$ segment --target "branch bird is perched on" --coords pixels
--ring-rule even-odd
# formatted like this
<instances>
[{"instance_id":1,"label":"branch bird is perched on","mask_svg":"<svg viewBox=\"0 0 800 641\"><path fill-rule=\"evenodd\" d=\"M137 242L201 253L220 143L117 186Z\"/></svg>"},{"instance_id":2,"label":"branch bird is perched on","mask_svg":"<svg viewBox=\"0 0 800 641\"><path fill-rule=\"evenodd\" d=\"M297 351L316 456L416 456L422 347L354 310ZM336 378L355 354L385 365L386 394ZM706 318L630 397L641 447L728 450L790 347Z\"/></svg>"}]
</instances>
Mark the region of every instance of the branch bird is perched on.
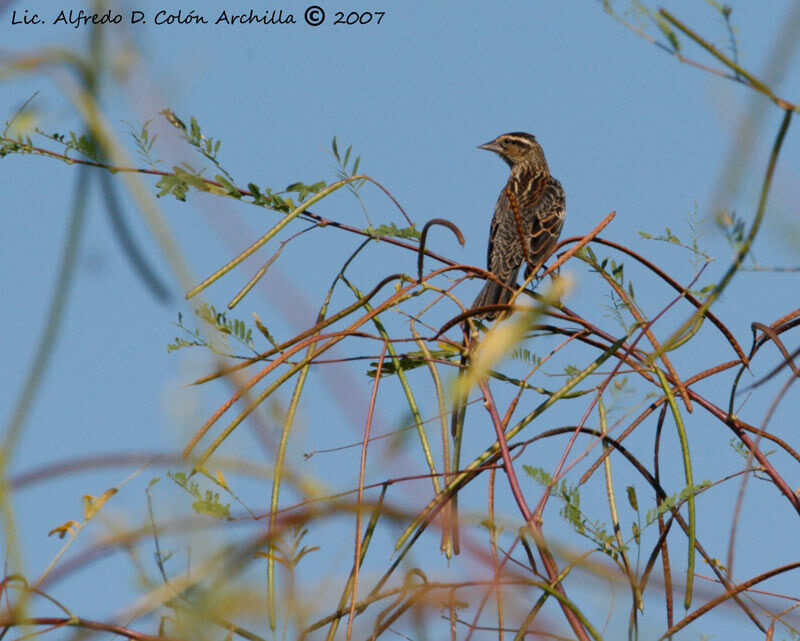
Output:
<instances>
[{"instance_id":1,"label":"branch bird is perched on","mask_svg":"<svg viewBox=\"0 0 800 641\"><path fill-rule=\"evenodd\" d=\"M516 288L517 273L523 262L528 264L526 274L537 272L553 251L561 231L565 216L565 195L561 184L551 175L541 147L532 134L518 132L500 135L494 140L478 147L497 153L511 168L510 176L496 203L491 226L488 250L488 270L507 287L488 279L472 306L473 309L486 306L507 304ZM493 319L499 314L499 310L489 310L475 315L479 318Z\"/></svg>"}]
</instances>

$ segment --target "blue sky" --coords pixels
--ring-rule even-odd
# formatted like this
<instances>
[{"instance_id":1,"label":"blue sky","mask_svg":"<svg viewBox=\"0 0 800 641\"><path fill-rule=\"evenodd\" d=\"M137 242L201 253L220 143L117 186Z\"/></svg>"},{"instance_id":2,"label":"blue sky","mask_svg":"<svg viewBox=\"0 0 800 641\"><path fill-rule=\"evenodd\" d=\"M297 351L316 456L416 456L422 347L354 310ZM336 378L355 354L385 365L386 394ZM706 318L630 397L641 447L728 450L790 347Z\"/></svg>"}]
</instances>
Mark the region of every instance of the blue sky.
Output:
<instances>
[{"instance_id":1,"label":"blue sky","mask_svg":"<svg viewBox=\"0 0 800 641\"><path fill-rule=\"evenodd\" d=\"M241 186L251 182L279 189L298 181L335 180L329 148L333 136L362 157L360 169L386 186L418 225L439 216L457 223L467 239L463 249L441 228L431 234L433 249L465 263L483 265L491 210L508 171L503 162L475 147L508 130L535 133L568 196L564 237L585 234L613 209L618 215L602 236L637 249L685 283L693 276L688 254L673 246L641 239L638 230L659 234L667 227L685 239L689 215L704 219L702 245L716 259L703 275L702 285L720 278L733 255L712 217L721 206L752 221L768 153L783 114L763 97L754 99L761 118L754 148L746 154L734 143L754 98L747 88L681 63L608 17L599 2L406 2L395 6L322 4L328 21L317 28L302 23L306 5L289 0L281 6L297 25L102 25L116 75L105 77L102 104L107 121L132 151L125 124L152 120L163 169L184 160L200 168L204 161L178 140L157 112L168 107L185 120L194 115L207 135L222 141L220 160ZM200 351L167 354L178 312L193 321L181 289L128 192L117 182L132 231L173 295L167 304L153 299L122 255L99 196L100 180L90 174L89 207L66 311L52 360L13 457L10 477L89 454L120 452L177 452L212 410L230 394L230 386L184 387L212 367ZM78 173L76 167L41 158L9 156L0 163L5 185L0 227L3 292L0 404L7 422L41 333L63 246ZM334 272L362 239L325 229L298 239L234 315L249 321L254 310L275 334L286 337L310 326ZM157 202L198 282L242 250L278 220L272 212L195 192L183 203L164 197ZM24 487L14 497L15 523L23 553L20 565L34 578L61 546L47 531L80 514L82 494L96 495L137 469L132 465L88 470ZM303 451L336 447L359 440L370 386L363 362L314 377L321 401L306 410L289 456L296 464ZM785 532L796 527L785 500L751 480L741 529L737 573L740 579L797 557ZM798 133L794 122L784 144L764 225L753 251L760 265L798 267ZM747 348L752 321L770 322L796 308L797 274L744 272L714 308ZM51 24L59 10L44 2L0 3L0 56L10 59L54 46L86 50L90 29ZM31 75L2 75L0 113L5 121L31 96L42 129L64 133L81 125L63 91L72 79L53 65ZM101 567L121 579L99 591L94 564L53 588L84 616L111 617L136 591L135 571L122 555L110 555ZM765 7L736 2L732 13L742 65L759 75L793 4L782 0ZM187 508L183 495L163 478L165 466L155 466L134 478L109 509L107 526L93 525L82 545L108 528L138 525L145 517L144 488L153 476L162 476L157 503L164 510ZM720 425L694 411L691 438L700 466L714 479L741 468ZM353 267L358 286L365 290L393 270L414 271L413 254L372 246ZM724 559L736 485L731 483L704 504L704 541L719 542L711 554ZM666 7L723 49L729 43L723 20L709 4L676 0ZM333 486L354 487L357 450L312 459L302 470ZM610 327L597 279L576 265L570 272L576 284L566 303ZM678 351L673 359L684 376L732 357L719 337L706 328L708 353ZM268 249L204 292L205 299L221 309L268 256ZM367 225L360 205L342 190L313 209L328 218L359 227ZM727 609L675 638L725 637L747 623ZM378 190L366 186L362 191L373 224L404 224L399 212ZM800 89L796 55L792 55L766 79L777 93L791 100ZM252 429L239 429L221 453L269 462ZM194 9L212 19L219 13L216 3L198 1L190 5L117 4L115 12ZM338 9L387 11L380 24L351 26L330 24ZM790 440L799 399L791 391L769 425ZM668 299L667 292L642 276L637 285L643 307L655 314ZM268 483L243 477L236 486L258 512L267 504ZM387 401L374 429L386 432L406 423L402 404ZM742 415L759 425L777 387L749 398ZM260 420L274 440L288 392L265 409ZM471 415L475 451L484 449L489 424L477 408ZM12 13L27 10L48 20L42 25L12 25ZM716 62L683 38L685 55L716 67ZM657 638L662 620L650 613L641 638ZM735 186L717 187L729 165L742 168ZM762 352L754 376L771 370L779 356ZM668 474L672 492L682 489L682 469L678 460ZM663 338L688 313L684 306L656 333ZM726 385L697 387L723 405ZM796 462L775 455L796 487ZM385 459L376 459L369 478L383 481ZM792 591L792 576L769 585L779 592ZM525 463L540 465L551 455L545 447ZM471 300L479 283L462 284L463 300ZM575 420L583 405L548 423ZM636 442L646 453L653 425ZM397 491L406 500L431 486ZM409 447L408 465L419 466L419 452ZM148 541L140 559L153 572ZM434 556L429 567L446 573L446 564ZM605 617L606 602L594 614L599 624ZM554 535L560 527L555 509L551 517ZM378 353L367 343L359 353ZM353 395L355 408L340 402ZM334 301L350 302L344 291ZM174 543L186 555L187 542Z\"/></svg>"}]
</instances>

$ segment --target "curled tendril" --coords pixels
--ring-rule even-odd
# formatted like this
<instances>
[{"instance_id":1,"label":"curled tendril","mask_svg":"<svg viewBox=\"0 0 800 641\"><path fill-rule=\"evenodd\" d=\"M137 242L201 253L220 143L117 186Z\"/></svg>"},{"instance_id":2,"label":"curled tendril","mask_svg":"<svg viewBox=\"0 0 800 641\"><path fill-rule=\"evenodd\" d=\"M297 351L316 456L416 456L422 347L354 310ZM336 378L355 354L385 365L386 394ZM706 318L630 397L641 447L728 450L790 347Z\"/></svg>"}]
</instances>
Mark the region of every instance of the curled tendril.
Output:
<instances>
[{"instance_id":1,"label":"curled tendril","mask_svg":"<svg viewBox=\"0 0 800 641\"><path fill-rule=\"evenodd\" d=\"M419 244L417 265L418 269L418 281L422 280L423 265L424 261L426 240L429 228L434 225L439 225L447 227L453 232L461 246L464 246L465 242L463 235L459 228L454 223L442 218L436 218L428 221L424 226L422 230Z\"/></svg>"}]
</instances>

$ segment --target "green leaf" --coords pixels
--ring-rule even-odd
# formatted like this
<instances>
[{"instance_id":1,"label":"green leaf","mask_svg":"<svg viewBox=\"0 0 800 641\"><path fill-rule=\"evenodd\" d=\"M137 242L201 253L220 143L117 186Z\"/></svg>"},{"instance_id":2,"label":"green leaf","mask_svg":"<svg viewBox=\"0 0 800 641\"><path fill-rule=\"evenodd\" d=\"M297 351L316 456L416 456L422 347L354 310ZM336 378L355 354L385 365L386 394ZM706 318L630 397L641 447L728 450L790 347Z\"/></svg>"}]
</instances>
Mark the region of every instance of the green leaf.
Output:
<instances>
[{"instance_id":1,"label":"green leaf","mask_svg":"<svg viewBox=\"0 0 800 641\"><path fill-rule=\"evenodd\" d=\"M536 468L526 464L523 464L523 470L538 483L544 487L549 486L552 482L552 477L543 468L537 467Z\"/></svg>"},{"instance_id":2,"label":"green leaf","mask_svg":"<svg viewBox=\"0 0 800 641\"><path fill-rule=\"evenodd\" d=\"M213 493L209 490L206 490L204 498L196 500L192 504L193 509L199 514L203 514L217 518L230 518L230 504L221 504L219 498L219 493Z\"/></svg>"},{"instance_id":3,"label":"green leaf","mask_svg":"<svg viewBox=\"0 0 800 641\"><path fill-rule=\"evenodd\" d=\"M679 52L681 47L677 35L667 20L659 14L655 14L655 20L658 27L667 38L675 52Z\"/></svg>"},{"instance_id":4,"label":"green leaf","mask_svg":"<svg viewBox=\"0 0 800 641\"><path fill-rule=\"evenodd\" d=\"M253 347L252 330L248 328L245 322L239 319L228 319L226 312L217 312L214 306L203 302L195 311L196 315L204 321L214 327L218 332L235 337L243 344L252 349Z\"/></svg>"},{"instance_id":5,"label":"green leaf","mask_svg":"<svg viewBox=\"0 0 800 641\"><path fill-rule=\"evenodd\" d=\"M693 486L684 488L679 495L681 501L687 501L690 497L698 494L706 488L711 486L712 484L710 480L705 480L700 483Z\"/></svg>"},{"instance_id":6,"label":"green leaf","mask_svg":"<svg viewBox=\"0 0 800 641\"><path fill-rule=\"evenodd\" d=\"M178 337L176 337L172 343L167 343L167 349L168 353L172 352L185 347L190 347L199 346L200 344L195 341L191 341Z\"/></svg>"},{"instance_id":7,"label":"green leaf","mask_svg":"<svg viewBox=\"0 0 800 641\"><path fill-rule=\"evenodd\" d=\"M388 376L396 374L400 371L408 371L426 364L426 356L421 350L400 355L395 359L385 360L381 370L381 376ZM459 355L451 350L440 349L442 350L430 350L431 357L437 359L450 360ZM372 369L367 371L367 376L374 378L377 372L377 362L373 362L369 364Z\"/></svg>"},{"instance_id":8,"label":"green leaf","mask_svg":"<svg viewBox=\"0 0 800 641\"><path fill-rule=\"evenodd\" d=\"M627 486L626 490L628 501L632 508L638 512L638 503L634 486Z\"/></svg>"},{"instance_id":9,"label":"green leaf","mask_svg":"<svg viewBox=\"0 0 800 641\"><path fill-rule=\"evenodd\" d=\"M173 169L176 178L193 187L194 187L200 191L209 191L210 187L209 186L200 175L190 168L190 172L179 167L175 166ZM189 167L184 162L183 164Z\"/></svg>"},{"instance_id":10,"label":"green leaf","mask_svg":"<svg viewBox=\"0 0 800 641\"><path fill-rule=\"evenodd\" d=\"M228 193L231 196L235 198L241 198L241 195L237 187L232 183L224 176L220 174L216 174L215 178L222 186Z\"/></svg>"},{"instance_id":11,"label":"green leaf","mask_svg":"<svg viewBox=\"0 0 800 641\"><path fill-rule=\"evenodd\" d=\"M420 236L420 232L416 230L413 225L402 229L397 227L393 222L388 225L382 225L376 228L369 228L368 230L372 236L386 236L402 238L418 239Z\"/></svg>"},{"instance_id":12,"label":"green leaf","mask_svg":"<svg viewBox=\"0 0 800 641\"><path fill-rule=\"evenodd\" d=\"M254 313L255 319L255 323L257 328L261 333L270 343L275 349L278 349L278 345L276 341L269 331L269 329L262 323L258 317Z\"/></svg>"},{"instance_id":13,"label":"green leaf","mask_svg":"<svg viewBox=\"0 0 800 641\"><path fill-rule=\"evenodd\" d=\"M155 186L161 190L157 193L157 197L161 197L168 194L173 194L179 201L185 201L189 186L186 182L174 175L168 175L160 178L160 179Z\"/></svg>"},{"instance_id":14,"label":"green leaf","mask_svg":"<svg viewBox=\"0 0 800 641\"><path fill-rule=\"evenodd\" d=\"M678 494L674 494L665 498L660 505L656 508L649 510L646 516L646 521L648 525L656 520L660 516L673 509L677 504L679 499L682 502L687 500L691 496L697 495L706 488L712 485L709 480L705 480L698 484L690 487L686 487Z\"/></svg>"},{"instance_id":15,"label":"green leaf","mask_svg":"<svg viewBox=\"0 0 800 641\"><path fill-rule=\"evenodd\" d=\"M541 363L541 358L526 348L516 348L510 355L512 359L520 361L528 365L537 366Z\"/></svg>"}]
</instances>

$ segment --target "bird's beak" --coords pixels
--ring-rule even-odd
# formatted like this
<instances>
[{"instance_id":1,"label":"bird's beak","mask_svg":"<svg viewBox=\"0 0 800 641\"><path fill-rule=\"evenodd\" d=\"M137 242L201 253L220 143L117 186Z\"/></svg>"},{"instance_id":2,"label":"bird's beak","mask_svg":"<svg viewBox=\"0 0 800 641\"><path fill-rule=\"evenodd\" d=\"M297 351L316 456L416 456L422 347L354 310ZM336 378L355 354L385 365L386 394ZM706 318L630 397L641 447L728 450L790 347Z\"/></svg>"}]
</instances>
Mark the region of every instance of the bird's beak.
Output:
<instances>
[{"instance_id":1,"label":"bird's beak","mask_svg":"<svg viewBox=\"0 0 800 641\"><path fill-rule=\"evenodd\" d=\"M498 153L500 153L502 149L500 145L494 140L487 143L478 146L479 149L483 149Z\"/></svg>"}]
</instances>

